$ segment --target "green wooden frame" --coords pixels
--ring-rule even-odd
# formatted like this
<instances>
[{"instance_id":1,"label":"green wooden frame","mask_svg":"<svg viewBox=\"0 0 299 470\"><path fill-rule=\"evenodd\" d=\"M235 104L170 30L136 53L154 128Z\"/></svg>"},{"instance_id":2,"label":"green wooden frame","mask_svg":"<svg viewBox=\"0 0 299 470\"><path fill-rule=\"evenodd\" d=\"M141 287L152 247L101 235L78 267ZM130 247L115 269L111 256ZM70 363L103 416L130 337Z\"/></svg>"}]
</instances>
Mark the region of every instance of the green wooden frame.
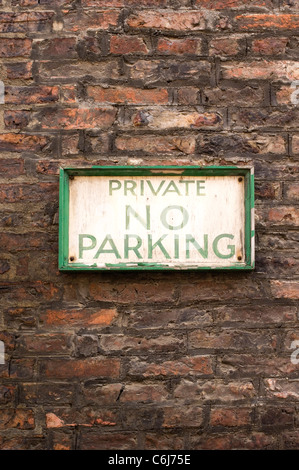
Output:
<instances>
[{"instance_id":1,"label":"green wooden frame","mask_svg":"<svg viewBox=\"0 0 299 470\"><path fill-rule=\"evenodd\" d=\"M209 166L205 167L195 166L142 166L138 167L128 166L94 166L87 168L60 168L59 222L59 270L64 271L76 271L80 270L89 271L116 270L226 270L251 270L255 268L254 253L254 173L253 167L219 166ZM244 177L245 187L245 263L235 263L227 267L191 266L180 266L176 267L168 266L152 263L137 263L133 266L125 263L113 264L109 264L104 267L99 267L95 265L87 265L69 262L69 179L75 176L176 176L179 174L186 176L240 176Z\"/></svg>"}]
</instances>

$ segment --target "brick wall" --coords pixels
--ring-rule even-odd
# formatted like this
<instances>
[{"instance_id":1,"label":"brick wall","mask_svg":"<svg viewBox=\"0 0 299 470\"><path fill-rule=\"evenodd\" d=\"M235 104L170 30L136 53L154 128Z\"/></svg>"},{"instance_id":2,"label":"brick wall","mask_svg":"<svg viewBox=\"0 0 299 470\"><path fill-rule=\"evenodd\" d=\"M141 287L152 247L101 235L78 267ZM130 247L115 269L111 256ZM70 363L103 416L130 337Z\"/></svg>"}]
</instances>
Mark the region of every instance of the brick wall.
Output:
<instances>
[{"instance_id":1,"label":"brick wall","mask_svg":"<svg viewBox=\"0 0 299 470\"><path fill-rule=\"evenodd\" d=\"M5 84L5 104L0 105L0 222L1 226L0 289L1 296L0 339L5 345L5 364L0 365L0 449L294 449L299 447L298 407L299 389L299 366L290 356L298 339L299 259L298 249L299 193L298 173L299 139L296 82L298 78L299 19L298 0L4 0L0 1L0 78ZM58 172L60 166L164 164L180 165L254 165L256 177L256 269L252 272L141 272L59 273L57 268L58 242Z\"/></svg>"}]
</instances>

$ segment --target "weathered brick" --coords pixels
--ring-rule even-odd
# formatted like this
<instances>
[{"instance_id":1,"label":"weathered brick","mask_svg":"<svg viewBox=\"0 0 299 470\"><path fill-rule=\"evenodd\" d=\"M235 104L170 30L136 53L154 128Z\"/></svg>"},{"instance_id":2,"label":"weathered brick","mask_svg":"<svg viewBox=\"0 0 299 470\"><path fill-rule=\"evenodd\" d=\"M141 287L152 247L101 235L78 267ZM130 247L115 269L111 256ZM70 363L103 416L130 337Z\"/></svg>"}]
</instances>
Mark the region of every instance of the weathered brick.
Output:
<instances>
[{"instance_id":1,"label":"weathered brick","mask_svg":"<svg viewBox=\"0 0 299 470\"><path fill-rule=\"evenodd\" d=\"M204 88L203 93L203 102L208 105L214 106L222 106L226 103L230 103L231 106L249 107L256 106L263 106L265 99L266 94L264 89L262 88L246 86L242 87L225 86L221 86L217 88Z\"/></svg>"},{"instance_id":2,"label":"weathered brick","mask_svg":"<svg viewBox=\"0 0 299 470\"><path fill-rule=\"evenodd\" d=\"M120 35L112 35L110 38L110 52L113 54L148 54L149 50L147 45L144 39L140 37L132 36L126 35L128 36Z\"/></svg>"},{"instance_id":3,"label":"weathered brick","mask_svg":"<svg viewBox=\"0 0 299 470\"><path fill-rule=\"evenodd\" d=\"M223 120L222 115L218 112L200 112L189 110L191 111L182 111L179 109L175 110L173 108L169 110L156 108L138 110L130 116L130 121L124 125L125 129L127 127L151 129L169 129L173 128L194 129L198 129L221 128L223 124Z\"/></svg>"},{"instance_id":4,"label":"weathered brick","mask_svg":"<svg viewBox=\"0 0 299 470\"><path fill-rule=\"evenodd\" d=\"M90 10L90 12L82 11L65 10L63 17L63 30L66 32L79 32L83 30L108 30L111 28L115 29L118 25L120 12L117 10Z\"/></svg>"},{"instance_id":5,"label":"weathered brick","mask_svg":"<svg viewBox=\"0 0 299 470\"><path fill-rule=\"evenodd\" d=\"M299 28L299 14L287 14L283 13L277 14L270 14L262 13L260 14L243 14L235 17L237 27L241 30L249 31L262 30L288 30L292 31Z\"/></svg>"},{"instance_id":6,"label":"weathered brick","mask_svg":"<svg viewBox=\"0 0 299 470\"><path fill-rule=\"evenodd\" d=\"M179 410L176 406L170 407L165 407L163 410L164 414L162 427L166 428L171 428L186 427L190 428L194 427L198 428L203 425L204 416L202 407L193 405L194 406L181 406Z\"/></svg>"},{"instance_id":7,"label":"weathered brick","mask_svg":"<svg viewBox=\"0 0 299 470\"><path fill-rule=\"evenodd\" d=\"M116 109L111 107L101 108L83 108L47 109L46 111L42 111L36 115L36 119L39 119L39 123L42 129L66 129L70 130L75 129L90 129L94 128L107 129L112 125L116 117Z\"/></svg>"},{"instance_id":8,"label":"weathered brick","mask_svg":"<svg viewBox=\"0 0 299 470\"><path fill-rule=\"evenodd\" d=\"M107 410L100 410L96 412L91 409L87 408L88 409L78 411L72 408L68 409L57 408L50 412L46 416L46 426L51 429L55 428L72 427L80 426L85 427L95 426L112 427L116 426L117 422L117 417L115 412Z\"/></svg>"},{"instance_id":9,"label":"weathered brick","mask_svg":"<svg viewBox=\"0 0 299 470\"><path fill-rule=\"evenodd\" d=\"M275 398L286 400L286 399L291 400L297 400L299 395L298 388L298 380L293 380L274 378L264 379L264 383L265 391L266 395L270 397Z\"/></svg>"},{"instance_id":10,"label":"weathered brick","mask_svg":"<svg viewBox=\"0 0 299 470\"><path fill-rule=\"evenodd\" d=\"M271 8L273 5L271 0L260 0L262 1L256 0L217 0L195 0L195 5L205 8L210 9L245 9L253 7L254 8Z\"/></svg>"},{"instance_id":11,"label":"weathered brick","mask_svg":"<svg viewBox=\"0 0 299 470\"><path fill-rule=\"evenodd\" d=\"M37 86L5 86L5 103L10 104L19 104L23 105L30 104L48 103L57 102L59 99L59 87Z\"/></svg>"},{"instance_id":12,"label":"weathered brick","mask_svg":"<svg viewBox=\"0 0 299 470\"><path fill-rule=\"evenodd\" d=\"M195 382L185 379L184 379L175 387L174 394L174 398L184 398L187 396L193 396L201 398L203 401L216 400L222 402L232 402L235 400L241 400L255 397L257 393L253 384L251 381L225 381L221 379L213 380L204 380L206 381L199 380Z\"/></svg>"},{"instance_id":13,"label":"weathered brick","mask_svg":"<svg viewBox=\"0 0 299 470\"><path fill-rule=\"evenodd\" d=\"M239 153L241 151L245 154L277 154L281 155L286 153L287 149L286 139L278 134L258 134L254 133L222 134L218 133L214 135L202 134L199 141L201 151L211 154L219 153L222 154L225 152L225 154Z\"/></svg>"},{"instance_id":14,"label":"weathered brick","mask_svg":"<svg viewBox=\"0 0 299 470\"><path fill-rule=\"evenodd\" d=\"M80 449L83 450L131 450L137 448L137 434L130 432L121 432L99 433L92 431L94 432L81 432L80 441Z\"/></svg>"},{"instance_id":15,"label":"weathered brick","mask_svg":"<svg viewBox=\"0 0 299 470\"><path fill-rule=\"evenodd\" d=\"M243 426L251 424L252 420L253 410L249 408L243 408L241 407L237 409L231 408L215 408L211 410L210 421L211 426L223 426L227 428Z\"/></svg>"},{"instance_id":16,"label":"weathered brick","mask_svg":"<svg viewBox=\"0 0 299 470\"><path fill-rule=\"evenodd\" d=\"M71 340L69 336L64 334L37 334L33 337L27 335L23 335L19 337L16 343L16 353L21 355L24 354L33 354L33 353L45 355L48 354L62 354L70 351L71 344Z\"/></svg>"},{"instance_id":17,"label":"weathered brick","mask_svg":"<svg viewBox=\"0 0 299 470\"><path fill-rule=\"evenodd\" d=\"M208 29L209 30L218 30L225 29L228 25L229 19L223 17L221 18L217 15L210 15L204 11L191 10L185 11L152 11L148 10L144 11L143 10L133 13L127 18L126 23L130 28L139 29L152 29L166 31L200 31Z\"/></svg>"},{"instance_id":18,"label":"weathered brick","mask_svg":"<svg viewBox=\"0 0 299 470\"><path fill-rule=\"evenodd\" d=\"M44 360L41 364L41 378L50 378L65 379L65 380L77 378L82 379L86 379L95 377L118 378L120 371L120 360L115 358L98 357L93 359L77 359L70 360L66 358Z\"/></svg>"},{"instance_id":19,"label":"weathered brick","mask_svg":"<svg viewBox=\"0 0 299 470\"><path fill-rule=\"evenodd\" d=\"M195 152L195 136L166 136L140 135L136 136L124 135L116 138L115 141L115 145L118 150L129 152L158 153L175 153L177 152L187 154L191 154Z\"/></svg>"},{"instance_id":20,"label":"weathered brick","mask_svg":"<svg viewBox=\"0 0 299 470\"><path fill-rule=\"evenodd\" d=\"M94 327L96 328L101 327L105 327L111 325L117 318L117 313L116 309L110 308L105 309L96 310L92 309L82 309L74 310L70 309L64 310L47 310L40 315L40 319L44 324L52 327L56 327L60 328L65 325L66 326L71 325L74 327L83 327L87 325L89 328Z\"/></svg>"},{"instance_id":21,"label":"weathered brick","mask_svg":"<svg viewBox=\"0 0 299 470\"><path fill-rule=\"evenodd\" d=\"M271 282L271 290L274 297L278 298L295 299L299 299L299 286L297 281L291 280L279 281L274 280L272 281Z\"/></svg>"},{"instance_id":22,"label":"weathered brick","mask_svg":"<svg viewBox=\"0 0 299 470\"><path fill-rule=\"evenodd\" d=\"M156 49L158 53L166 54L169 55L173 54L178 55L190 55L188 54L195 55L200 55L202 51L202 40L199 38L186 38L182 39L174 38L168 38L164 37L158 39Z\"/></svg>"},{"instance_id":23,"label":"weathered brick","mask_svg":"<svg viewBox=\"0 0 299 470\"><path fill-rule=\"evenodd\" d=\"M33 78L32 68L33 64L32 60L27 62L12 63L7 63L5 64L6 74L8 79L18 79L29 80Z\"/></svg>"},{"instance_id":24,"label":"weathered brick","mask_svg":"<svg viewBox=\"0 0 299 470\"><path fill-rule=\"evenodd\" d=\"M130 384L124 387L122 392L119 397L120 402L127 403L136 402L141 403L162 402L166 400L168 396L168 393L166 389L163 385L155 384L140 384Z\"/></svg>"},{"instance_id":25,"label":"weathered brick","mask_svg":"<svg viewBox=\"0 0 299 470\"><path fill-rule=\"evenodd\" d=\"M0 430L4 430L11 429L15 428L23 430L27 430L34 429L35 425L34 415L32 410L28 409L6 409L1 409L0 418Z\"/></svg>"},{"instance_id":26,"label":"weathered brick","mask_svg":"<svg viewBox=\"0 0 299 470\"><path fill-rule=\"evenodd\" d=\"M32 40L25 38L0 38L0 57L26 57L30 56L32 47Z\"/></svg>"},{"instance_id":27,"label":"weathered brick","mask_svg":"<svg viewBox=\"0 0 299 470\"><path fill-rule=\"evenodd\" d=\"M5 12L1 11L0 14L0 32L6 33L10 33L12 32L16 33L41 32L50 32L52 27L52 23L54 15L54 11L43 11L13 12Z\"/></svg>"},{"instance_id":28,"label":"weathered brick","mask_svg":"<svg viewBox=\"0 0 299 470\"><path fill-rule=\"evenodd\" d=\"M211 67L210 63L204 60L200 61L195 61L191 60L187 62L174 61L170 59L164 60L140 60L136 61L132 64L127 64L126 66L128 73L130 79L142 82L145 85L164 82L174 82L178 80L195 80L198 84L198 81L207 82L209 79Z\"/></svg>"},{"instance_id":29,"label":"weathered brick","mask_svg":"<svg viewBox=\"0 0 299 470\"><path fill-rule=\"evenodd\" d=\"M72 403L74 394L74 386L67 383L60 384L62 383L26 383L26 382L22 384L21 383L19 397L20 402L32 405L37 404L43 405L64 404L68 404Z\"/></svg>"},{"instance_id":30,"label":"weathered brick","mask_svg":"<svg viewBox=\"0 0 299 470\"><path fill-rule=\"evenodd\" d=\"M254 39L251 44L251 52L256 55L267 56L284 54L286 51L286 47L288 42L288 38L284 37L268 37L266 38Z\"/></svg>"},{"instance_id":31,"label":"weathered brick","mask_svg":"<svg viewBox=\"0 0 299 470\"><path fill-rule=\"evenodd\" d=\"M166 335L150 338L146 338L142 336L112 335L104 334L100 340L100 347L105 353L117 351L122 351L128 354L132 354L137 351L141 352L149 350L157 352L172 351L176 344L181 350L185 349L185 341L183 337L170 335Z\"/></svg>"},{"instance_id":32,"label":"weathered brick","mask_svg":"<svg viewBox=\"0 0 299 470\"><path fill-rule=\"evenodd\" d=\"M192 376L209 375L213 373L212 361L209 356L185 356L181 360L169 361L164 360L162 364L156 363L149 363L138 361L132 361L129 371L130 375L144 378L164 376L186 376L190 375Z\"/></svg>"},{"instance_id":33,"label":"weathered brick","mask_svg":"<svg viewBox=\"0 0 299 470\"><path fill-rule=\"evenodd\" d=\"M259 61L235 62L227 62L222 65L222 76L226 79L250 79L248 80L259 79L265 80L269 79L273 80L274 79L295 80L299 78L298 67L296 61L284 60L268 60L264 59Z\"/></svg>"},{"instance_id":34,"label":"weathered brick","mask_svg":"<svg viewBox=\"0 0 299 470\"><path fill-rule=\"evenodd\" d=\"M218 349L223 350L230 349L234 349L246 351L247 350L266 351L275 348L277 342L277 338L268 334L261 333L250 330L250 331L223 329L217 334L209 334L208 332L201 330L195 330L190 333L188 344L190 349L199 349L203 348L208 349Z\"/></svg>"},{"instance_id":35,"label":"weathered brick","mask_svg":"<svg viewBox=\"0 0 299 470\"><path fill-rule=\"evenodd\" d=\"M218 37L210 41L209 48L209 55L212 56L235 56L245 51L245 47L244 38L239 36L234 37Z\"/></svg>"},{"instance_id":36,"label":"weathered brick","mask_svg":"<svg viewBox=\"0 0 299 470\"><path fill-rule=\"evenodd\" d=\"M146 90L137 88L125 87L106 88L94 86L87 86L87 93L88 97L94 100L95 102L105 104L142 104L146 105L159 104L167 104L169 99L167 89L160 88L154 89L150 89Z\"/></svg>"},{"instance_id":37,"label":"weathered brick","mask_svg":"<svg viewBox=\"0 0 299 470\"><path fill-rule=\"evenodd\" d=\"M47 39L41 40L37 42L37 46L38 54L41 59L50 60L48 59L66 58L68 59L77 57L76 46L77 39L74 37L67 37L63 38L59 37L60 38Z\"/></svg>"}]
</instances>

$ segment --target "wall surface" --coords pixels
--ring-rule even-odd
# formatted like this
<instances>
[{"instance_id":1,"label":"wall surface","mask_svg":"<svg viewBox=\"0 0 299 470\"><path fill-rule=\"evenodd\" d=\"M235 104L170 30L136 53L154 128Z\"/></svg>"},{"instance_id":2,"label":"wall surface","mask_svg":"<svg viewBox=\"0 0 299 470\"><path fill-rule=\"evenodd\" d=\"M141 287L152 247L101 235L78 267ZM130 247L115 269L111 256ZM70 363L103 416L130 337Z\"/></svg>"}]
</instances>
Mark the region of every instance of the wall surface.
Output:
<instances>
[{"instance_id":1,"label":"wall surface","mask_svg":"<svg viewBox=\"0 0 299 470\"><path fill-rule=\"evenodd\" d=\"M297 0L2 0L0 8L0 77L5 87L5 104L0 104L0 223L1 227L0 284L1 301L0 338L5 347L5 363L0 366L0 449L299 449L299 367L296 350L299 346L298 302L299 296L299 255L298 251L299 193L298 170L299 146L299 98L298 85L299 13ZM96 165L134 165L254 165L256 178L256 270L248 272L81 272L62 273L58 272L58 175L60 167Z\"/></svg>"}]
</instances>

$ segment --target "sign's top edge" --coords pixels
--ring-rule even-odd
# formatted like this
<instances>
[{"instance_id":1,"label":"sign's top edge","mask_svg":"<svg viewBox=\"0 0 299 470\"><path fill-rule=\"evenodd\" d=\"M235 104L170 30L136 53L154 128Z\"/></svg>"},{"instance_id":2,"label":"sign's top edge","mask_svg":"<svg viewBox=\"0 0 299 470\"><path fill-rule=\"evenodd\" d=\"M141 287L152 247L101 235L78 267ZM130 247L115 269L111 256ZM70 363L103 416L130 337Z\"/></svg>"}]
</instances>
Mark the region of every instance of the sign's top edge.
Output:
<instances>
[{"instance_id":1,"label":"sign's top edge","mask_svg":"<svg viewBox=\"0 0 299 470\"><path fill-rule=\"evenodd\" d=\"M252 170L255 168L252 165L248 166L239 166L235 165L219 166L216 165L212 166L186 165L142 165L138 166L130 165L124 165L120 166L116 165L107 165L103 166L99 165L93 165L91 166L65 167L61 167L61 169L66 170L86 170L105 169L114 170L123 169L127 169L131 170L136 169L136 170L145 169L154 169L161 170L166 169L173 170L196 169L200 170L217 169L230 170L228 169Z\"/></svg>"}]
</instances>

